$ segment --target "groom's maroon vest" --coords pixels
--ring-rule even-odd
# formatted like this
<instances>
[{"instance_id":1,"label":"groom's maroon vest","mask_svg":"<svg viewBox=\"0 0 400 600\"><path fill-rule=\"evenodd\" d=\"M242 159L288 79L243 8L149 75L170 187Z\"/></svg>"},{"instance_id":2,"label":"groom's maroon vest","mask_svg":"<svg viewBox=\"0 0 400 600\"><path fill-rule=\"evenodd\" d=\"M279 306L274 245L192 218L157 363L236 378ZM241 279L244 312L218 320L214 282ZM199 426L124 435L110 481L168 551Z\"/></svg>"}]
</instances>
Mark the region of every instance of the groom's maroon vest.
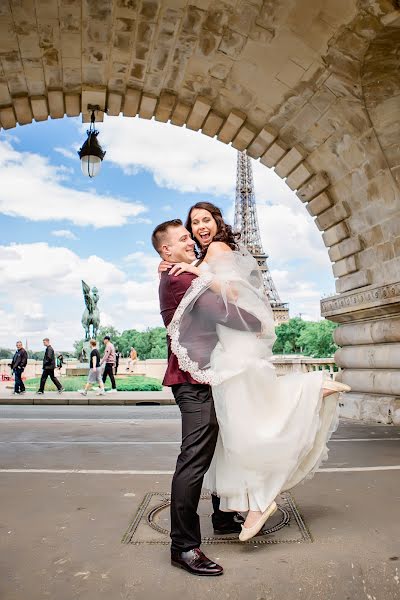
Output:
<instances>
[{"instance_id":1,"label":"groom's maroon vest","mask_svg":"<svg viewBox=\"0 0 400 600\"><path fill-rule=\"evenodd\" d=\"M252 315L242 310L240 311L235 307L230 311L221 300L219 296L208 290L200 296L197 302L199 311L207 315L203 322L199 319L194 322L190 330L191 337L195 338L201 336L202 341L211 353L218 341L216 330L216 324L220 322L237 329L245 330L260 331L260 321ZM159 287L160 310L165 326L169 325L180 302L196 276L194 274L185 272L177 276L170 276L168 272L162 272ZM170 341L168 336L168 365L163 382L164 386L171 386L176 384L187 383L197 384L190 374L180 370L177 357L171 352ZM209 319L211 314L214 320Z\"/></svg>"}]
</instances>

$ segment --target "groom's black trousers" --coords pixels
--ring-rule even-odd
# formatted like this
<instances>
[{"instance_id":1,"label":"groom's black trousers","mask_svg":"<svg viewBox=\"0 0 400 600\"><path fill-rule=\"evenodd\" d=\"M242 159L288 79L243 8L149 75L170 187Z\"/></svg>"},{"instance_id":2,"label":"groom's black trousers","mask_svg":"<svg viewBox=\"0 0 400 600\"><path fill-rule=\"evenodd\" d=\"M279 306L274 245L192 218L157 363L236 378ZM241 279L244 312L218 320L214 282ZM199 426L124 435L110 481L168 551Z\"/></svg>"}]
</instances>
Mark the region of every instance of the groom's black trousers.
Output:
<instances>
[{"instance_id":1,"label":"groom's black trousers","mask_svg":"<svg viewBox=\"0 0 400 600\"><path fill-rule=\"evenodd\" d=\"M211 389L208 385L185 383L172 386L172 391L176 402L180 409L182 418L182 444L172 482L171 497L171 528L172 550L187 551L200 546L201 542L200 524L197 512L204 476L210 465L214 452L218 435L218 426Z\"/></svg>"}]
</instances>

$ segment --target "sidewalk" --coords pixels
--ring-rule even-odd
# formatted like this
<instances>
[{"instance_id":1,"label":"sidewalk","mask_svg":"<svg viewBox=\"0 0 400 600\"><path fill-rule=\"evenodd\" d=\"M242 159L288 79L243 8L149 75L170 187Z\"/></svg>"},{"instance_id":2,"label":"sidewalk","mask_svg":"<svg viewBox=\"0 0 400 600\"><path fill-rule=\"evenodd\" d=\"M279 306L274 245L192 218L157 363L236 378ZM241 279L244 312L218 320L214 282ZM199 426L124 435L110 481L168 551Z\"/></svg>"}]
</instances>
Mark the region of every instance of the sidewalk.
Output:
<instances>
[{"instance_id":1,"label":"sidewalk","mask_svg":"<svg viewBox=\"0 0 400 600\"><path fill-rule=\"evenodd\" d=\"M108 392L104 396L99 396L90 391L86 397L77 392L63 392L61 395L56 392L47 392L43 395L38 395L33 392L28 391L22 395L13 395L11 389L7 389L3 383L0 387L0 405L106 405L132 405L149 403L160 405L165 405L174 404L174 400L171 391L166 388L162 391L138 392L123 392L118 391L114 393Z\"/></svg>"}]
</instances>

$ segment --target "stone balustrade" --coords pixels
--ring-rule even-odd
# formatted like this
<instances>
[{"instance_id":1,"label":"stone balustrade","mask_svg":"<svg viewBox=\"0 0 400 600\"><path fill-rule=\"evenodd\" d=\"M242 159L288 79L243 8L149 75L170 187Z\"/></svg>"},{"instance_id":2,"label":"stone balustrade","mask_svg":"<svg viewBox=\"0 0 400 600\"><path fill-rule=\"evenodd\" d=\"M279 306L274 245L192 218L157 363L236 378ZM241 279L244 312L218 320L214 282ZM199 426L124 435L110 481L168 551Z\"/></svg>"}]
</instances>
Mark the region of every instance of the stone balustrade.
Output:
<instances>
[{"instance_id":1,"label":"stone balustrade","mask_svg":"<svg viewBox=\"0 0 400 600\"><path fill-rule=\"evenodd\" d=\"M309 372L319 370L326 370L331 374L335 375L338 370L335 364L334 358L315 358L298 355L274 355L272 361L277 371L277 375L283 375L294 372ZM167 363L165 359L149 359L142 361L138 361L135 366L132 374L163 379ZM24 373L25 378L31 378L40 376L42 372L42 361L29 360ZM60 374L63 375L70 375L76 369L81 370L81 364L77 361L69 361L64 364ZM129 373L128 359L120 359L118 375L122 376ZM10 370L8 366L10 360L3 358L0 362L0 373L10 374Z\"/></svg>"}]
</instances>

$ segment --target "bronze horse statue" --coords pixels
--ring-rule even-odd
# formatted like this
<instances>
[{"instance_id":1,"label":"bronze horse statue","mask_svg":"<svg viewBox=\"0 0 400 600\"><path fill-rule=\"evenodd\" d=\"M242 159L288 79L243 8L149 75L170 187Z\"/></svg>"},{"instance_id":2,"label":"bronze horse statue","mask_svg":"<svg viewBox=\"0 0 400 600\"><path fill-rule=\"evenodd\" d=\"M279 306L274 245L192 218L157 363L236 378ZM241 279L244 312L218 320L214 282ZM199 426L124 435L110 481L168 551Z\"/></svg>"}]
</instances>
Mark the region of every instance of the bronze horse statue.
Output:
<instances>
[{"instance_id":1,"label":"bronze horse statue","mask_svg":"<svg viewBox=\"0 0 400 600\"><path fill-rule=\"evenodd\" d=\"M85 341L92 339L90 338L96 339L97 334L100 323L100 313L97 304L99 300L99 294L97 288L93 287L91 291L89 286L82 279L82 288L86 307L81 320L85 333ZM92 326L92 336L90 333L90 326Z\"/></svg>"}]
</instances>

